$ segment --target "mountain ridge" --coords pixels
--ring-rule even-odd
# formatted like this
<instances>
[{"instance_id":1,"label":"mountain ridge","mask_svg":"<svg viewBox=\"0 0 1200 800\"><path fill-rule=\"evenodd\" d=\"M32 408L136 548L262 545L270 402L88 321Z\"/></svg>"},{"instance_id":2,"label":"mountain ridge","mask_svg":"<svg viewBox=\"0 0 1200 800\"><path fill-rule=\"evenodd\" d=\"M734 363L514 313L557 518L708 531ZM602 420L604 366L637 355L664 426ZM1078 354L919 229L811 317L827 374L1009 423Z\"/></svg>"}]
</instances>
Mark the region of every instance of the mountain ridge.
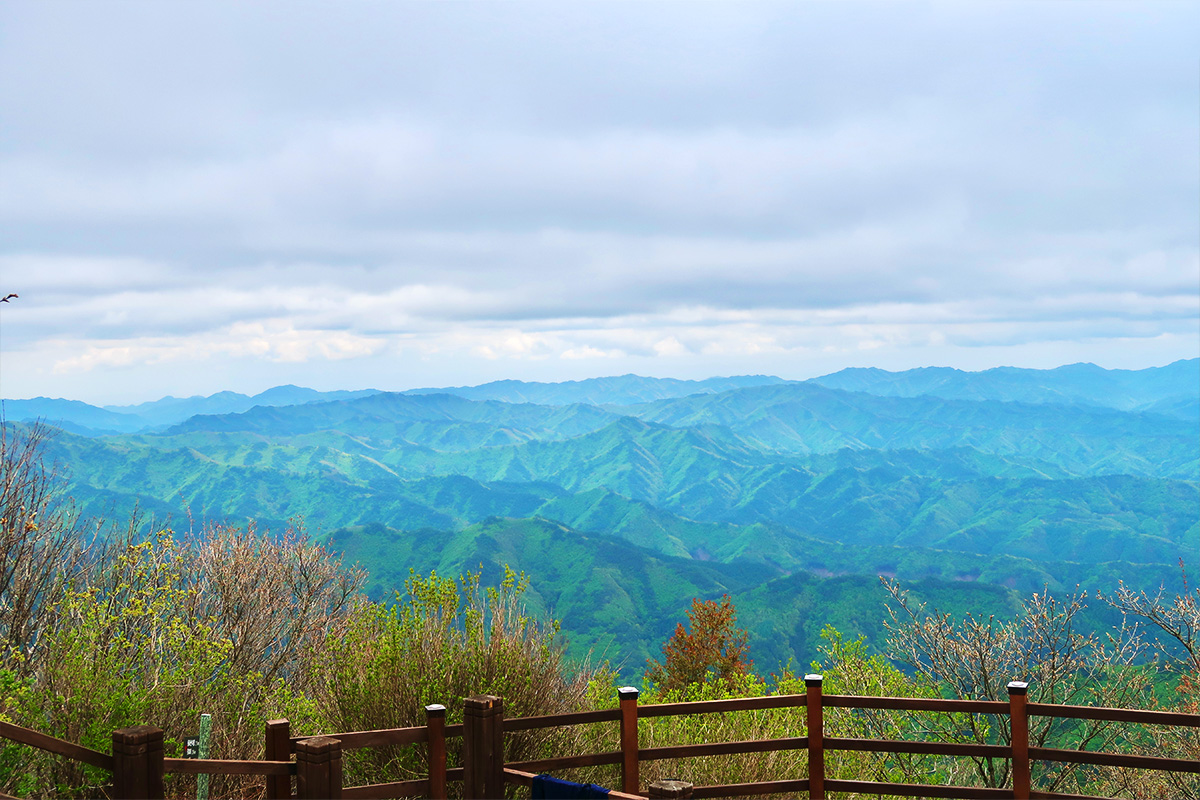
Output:
<instances>
[{"instance_id":1,"label":"mountain ridge","mask_svg":"<svg viewBox=\"0 0 1200 800\"><path fill-rule=\"evenodd\" d=\"M715 377L699 381L626 375L553 383L504 380L471 386L408 389L395 393L412 395L447 394L466 398L547 405L627 405L755 386L806 383L888 396L940 396L950 399L986 399L1074 405L1080 403L1123 410L1141 410L1187 420L1200 416L1200 358L1137 370L1107 370L1087 362L1047 370L1007 367L971 372L945 367L926 367L897 372L871 368L849 368L800 382L766 375ZM73 400L43 397L4 400L6 419L16 422L42 418L83 435L107 435L155 430L180 423L197 414L241 413L260 406L285 406L367 396L383 392L377 389L321 391L285 384L251 396L226 390L212 395L181 398L170 396L137 404L96 406ZM1018 393L1010 388L1015 382L1026 387Z\"/></svg>"}]
</instances>

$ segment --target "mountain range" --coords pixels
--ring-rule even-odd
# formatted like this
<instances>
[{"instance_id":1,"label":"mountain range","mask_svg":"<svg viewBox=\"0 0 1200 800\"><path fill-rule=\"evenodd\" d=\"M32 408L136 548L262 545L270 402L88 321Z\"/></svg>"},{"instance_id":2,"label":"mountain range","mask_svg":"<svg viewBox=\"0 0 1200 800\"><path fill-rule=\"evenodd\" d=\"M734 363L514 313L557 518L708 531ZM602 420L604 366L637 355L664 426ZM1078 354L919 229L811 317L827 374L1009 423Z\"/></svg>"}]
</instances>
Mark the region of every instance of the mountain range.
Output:
<instances>
[{"instance_id":1,"label":"mountain range","mask_svg":"<svg viewBox=\"0 0 1200 800\"><path fill-rule=\"evenodd\" d=\"M1200 359L1128 372L1078 364L1053 370L846 370L802 383L761 376L680 381L629 376L553 384L509 381L439 390L326 392L282 386L252 397L231 392L106 409L64 400L3 401L7 425L42 417L63 429L47 447L81 509L117 519L134 511L173 521L215 519L282 527L302 517L312 534L368 569L372 595L388 598L410 570L500 574L505 563L531 576L530 603L561 620L572 655L609 658L634 670L653 656L693 598L730 594L751 634L752 652L767 669L793 658L807 664L825 622L878 643L885 614L879 576L895 577L938 608L1009 614L1032 591L1111 590L1119 582L1145 589L1182 586L1180 567L1200 567ZM1093 624L1107 624L1103 608L1095 609Z\"/></svg>"},{"instance_id":2,"label":"mountain range","mask_svg":"<svg viewBox=\"0 0 1200 800\"><path fill-rule=\"evenodd\" d=\"M1074 364L1047 371L1004 367L977 372L935 367L893 372L872 368L851 368L807 381L822 386L889 397L933 396L948 399L987 400L1093 406L1128 411L1148 411L1191 421L1200 416L1197 388L1200 358L1142 370L1107 370L1092 364ZM185 398L168 397L133 405L94 406L78 401L39 397L24 400L4 399L4 417L8 422L41 419L78 433L102 435L157 430L199 415L239 414L257 406L278 407L361 397L381 392L374 389L322 392L286 384L252 396L230 391ZM692 381L627 375L556 383L503 380L474 386L412 389L401 393L414 395L447 394L468 399L548 405L628 405L743 388L793 383L773 376L742 376Z\"/></svg>"}]
</instances>

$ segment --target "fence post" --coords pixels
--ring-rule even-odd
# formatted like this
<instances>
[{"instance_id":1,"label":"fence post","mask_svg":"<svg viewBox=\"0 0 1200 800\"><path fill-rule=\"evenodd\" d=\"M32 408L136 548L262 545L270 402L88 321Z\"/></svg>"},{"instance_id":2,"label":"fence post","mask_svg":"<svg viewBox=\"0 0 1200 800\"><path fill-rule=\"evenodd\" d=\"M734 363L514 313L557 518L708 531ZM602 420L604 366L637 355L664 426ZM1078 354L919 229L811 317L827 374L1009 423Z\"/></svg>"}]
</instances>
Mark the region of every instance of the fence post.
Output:
<instances>
[{"instance_id":1,"label":"fence post","mask_svg":"<svg viewBox=\"0 0 1200 800\"><path fill-rule=\"evenodd\" d=\"M438 704L425 705L428 735L428 774L429 778L428 797L432 800L447 800L446 762L446 752L444 732L445 715L446 711L444 705Z\"/></svg>"},{"instance_id":2,"label":"fence post","mask_svg":"<svg viewBox=\"0 0 1200 800\"><path fill-rule=\"evenodd\" d=\"M290 724L287 719L268 720L265 727L265 759L269 761L291 761ZM267 776L266 783L266 800L286 800L291 797L291 779L289 775Z\"/></svg>"},{"instance_id":3,"label":"fence post","mask_svg":"<svg viewBox=\"0 0 1200 800\"><path fill-rule=\"evenodd\" d=\"M1018 800L1028 800L1031 792L1031 774L1029 754L1029 737L1027 703L1027 682L1014 681L1007 684L1009 696L1011 737L1013 796Z\"/></svg>"},{"instance_id":4,"label":"fence post","mask_svg":"<svg viewBox=\"0 0 1200 800\"><path fill-rule=\"evenodd\" d=\"M149 726L136 726L113 731L112 738L113 773L113 789L115 798L119 800L162 800L164 793L163 733L161 729Z\"/></svg>"},{"instance_id":5,"label":"fence post","mask_svg":"<svg viewBox=\"0 0 1200 800\"><path fill-rule=\"evenodd\" d=\"M618 693L621 714L620 727L620 743L622 754L622 792L638 794L640 784L639 769L638 705L639 691L633 687L620 687Z\"/></svg>"},{"instance_id":6,"label":"fence post","mask_svg":"<svg viewBox=\"0 0 1200 800\"><path fill-rule=\"evenodd\" d=\"M809 797L814 800L825 800L824 786L825 773L824 764L822 686L823 676L819 674L807 674L804 679L806 686L806 716L808 748Z\"/></svg>"},{"instance_id":7,"label":"fence post","mask_svg":"<svg viewBox=\"0 0 1200 800\"><path fill-rule=\"evenodd\" d=\"M210 754L211 724L211 715L203 712L200 717L198 755L199 759L207 759ZM202 773L197 776L197 800L208 800L211 779L209 774Z\"/></svg>"},{"instance_id":8,"label":"fence post","mask_svg":"<svg viewBox=\"0 0 1200 800\"><path fill-rule=\"evenodd\" d=\"M693 797L694 783L676 780L661 780L651 783L648 789L648 797L653 798L669 798L683 800Z\"/></svg>"},{"instance_id":9,"label":"fence post","mask_svg":"<svg viewBox=\"0 0 1200 800\"><path fill-rule=\"evenodd\" d=\"M301 740L296 742L297 783L297 800L340 800L342 793L342 764L340 739L319 736Z\"/></svg>"},{"instance_id":10,"label":"fence post","mask_svg":"<svg viewBox=\"0 0 1200 800\"><path fill-rule=\"evenodd\" d=\"M489 694L464 698L464 800L481 800L504 797L503 778L504 753L503 748L503 700Z\"/></svg>"}]
</instances>

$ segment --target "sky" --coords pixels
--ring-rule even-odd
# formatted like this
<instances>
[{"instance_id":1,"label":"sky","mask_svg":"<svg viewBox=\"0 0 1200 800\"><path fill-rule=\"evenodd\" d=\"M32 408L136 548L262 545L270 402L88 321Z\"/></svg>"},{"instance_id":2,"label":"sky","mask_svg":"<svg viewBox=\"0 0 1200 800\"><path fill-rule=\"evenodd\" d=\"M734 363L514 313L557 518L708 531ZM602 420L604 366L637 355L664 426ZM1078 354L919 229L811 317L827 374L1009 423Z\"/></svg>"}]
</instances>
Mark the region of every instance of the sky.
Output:
<instances>
[{"instance_id":1,"label":"sky","mask_svg":"<svg viewBox=\"0 0 1200 800\"><path fill-rule=\"evenodd\" d=\"M682 378L765 373L798 380L854 366L1046 367L1083 361L1132 370L1200 356L1200 11L1194 2L524 2L10 2L0 3L0 293L21 295L0 307L0 397L54 396L108 405L232 390L252 394L287 382L323 390L471 385L504 378L552 381L631 373Z\"/></svg>"}]
</instances>

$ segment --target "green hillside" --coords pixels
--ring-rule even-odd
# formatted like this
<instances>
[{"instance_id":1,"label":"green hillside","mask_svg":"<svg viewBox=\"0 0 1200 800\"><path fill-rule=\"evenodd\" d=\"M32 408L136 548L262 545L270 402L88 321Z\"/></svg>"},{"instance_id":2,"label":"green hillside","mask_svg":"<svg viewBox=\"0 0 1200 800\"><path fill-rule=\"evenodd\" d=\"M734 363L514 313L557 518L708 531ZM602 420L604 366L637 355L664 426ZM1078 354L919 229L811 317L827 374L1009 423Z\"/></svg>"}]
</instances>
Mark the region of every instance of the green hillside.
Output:
<instances>
[{"instance_id":1,"label":"green hillside","mask_svg":"<svg viewBox=\"0 0 1200 800\"><path fill-rule=\"evenodd\" d=\"M468 571L480 571L485 582L499 582L506 566L525 573L530 579L529 599L532 611L560 620L570 653L575 657L621 661L632 676L658 649L695 598L709 599L730 594L751 637L751 649L764 671L776 670L794 656L803 660L815 654L821 629L830 623L846 634L882 641L885 597L878 575L898 578L917 599L951 612L1006 616L1016 608L1020 598L1049 584L1055 589L1110 587L1115 572L1130 581L1178 583L1178 570L1154 565L1051 563L1008 557L988 557L896 547L857 547L793 538L796 552L805 553L803 566L789 574L760 558L705 560L672 556L610 536L579 531L549 519L491 519L457 530L426 529L403 531L376 524L343 528L321 536L322 543L369 570L368 593L375 599L387 598L414 570L420 574L460 575ZM1052 574L1068 577L1070 585L1055 585ZM757 530L742 533L755 540L766 532Z\"/></svg>"},{"instance_id":2,"label":"green hillside","mask_svg":"<svg viewBox=\"0 0 1200 800\"><path fill-rule=\"evenodd\" d=\"M645 420L676 427L709 424L723 425L749 443L767 449L793 453L827 453L842 449L941 449L967 447L1014 460L1053 464L1073 475L1125 473L1194 480L1200 471L1195 442L1200 435L1200 419L1176 420L1158 415L1050 404L1037 405L989 400L946 400L934 397L887 397L828 389L810 384L750 388L716 395L701 395L631 407L626 411Z\"/></svg>"},{"instance_id":3,"label":"green hillside","mask_svg":"<svg viewBox=\"0 0 1200 800\"><path fill-rule=\"evenodd\" d=\"M214 519L283 528L294 517L365 564L380 595L399 585L409 571L521 568L532 576L535 602L564 621L576 656L595 645L619 660L649 656L694 596L733 595L768 661L784 659L790 648L812 648L825 621L875 640L880 634L878 575L895 575L954 607L1004 610L1020 595L1039 590L1112 589L1119 581L1146 590L1179 583L1179 563L1200 568L1200 421L1147 412L1144 405L1191 403L1178 389L1190 368L1187 363L1162 373L1109 375L1092 369L915 375L844 374L841 380L870 392L755 378L669 383L630 376L578 385L493 384L471 398L449 393L337 393L321 396L293 387L242 413L194 416L164 431L97 437L60 432L46 449L84 512L117 518L137 510L180 527ZM1125 387L1117 408L1079 405L1085 387ZM508 403L500 397L551 399L559 404ZM632 397L663 398L630 406L608 401ZM214 399L206 405L248 401L240 396Z\"/></svg>"},{"instance_id":4,"label":"green hillside","mask_svg":"<svg viewBox=\"0 0 1200 800\"><path fill-rule=\"evenodd\" d=\"M488 448L469 454L402 448L373 456L350 439L338 450L327 433L323 444L274 444L264 439L212 438L207 447L188 447L181 436L92 439L61 434L52 451L58 462L72 464L73 494L85 503L98 491L152 499L187 513L234 519L255 518L276 524L300 516L319 529L378 522L399 528L467 526L490 516L544 516L581 528L619 535L666 552L693 557L731 552L729 526L770 525L816 538L855 544L888 544L1060 560L1176 563L1186 543L1200 536L1195 487L1185 482L1122 475L1065 479L980 477L980 468L952 453L942 460L943 470L930 469L931 454L859 453L845 466L840 458L804 462L714 440L700 431L649 425L629 419L601 431L565 441ZM795 562L784 545L775 559L782 564Z\"/></svg>"}]
</instances>

